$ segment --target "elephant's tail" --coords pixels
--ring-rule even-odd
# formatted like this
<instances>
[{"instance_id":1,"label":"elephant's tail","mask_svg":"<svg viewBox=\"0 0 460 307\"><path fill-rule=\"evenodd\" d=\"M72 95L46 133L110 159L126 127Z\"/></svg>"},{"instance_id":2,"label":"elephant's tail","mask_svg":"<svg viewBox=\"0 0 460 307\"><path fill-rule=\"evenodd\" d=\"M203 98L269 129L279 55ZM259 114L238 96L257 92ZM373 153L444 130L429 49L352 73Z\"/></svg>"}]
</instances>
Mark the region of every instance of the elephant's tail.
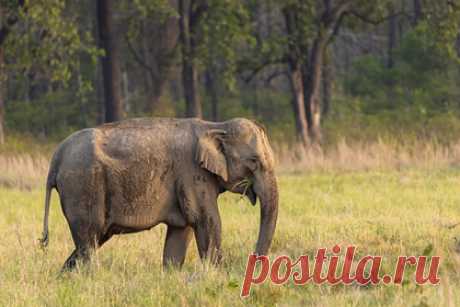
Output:
<instances>
[{"instance_id":1,"label":"elephant's tail","mask_svg":"<svg viewBox=\"0 0 460 307\"><path fill-rule=\"evenodd\" d=\"M50 171L48 175L46 187L45 206L44 218L43 231L42 238L40 239L39 240L42 248L46 248L48 244L49 239L48 226L48 221L50 204L51 194L52 189L56 187L56 176L52 166L51 165Z\"/></svg>"}]
</instances>

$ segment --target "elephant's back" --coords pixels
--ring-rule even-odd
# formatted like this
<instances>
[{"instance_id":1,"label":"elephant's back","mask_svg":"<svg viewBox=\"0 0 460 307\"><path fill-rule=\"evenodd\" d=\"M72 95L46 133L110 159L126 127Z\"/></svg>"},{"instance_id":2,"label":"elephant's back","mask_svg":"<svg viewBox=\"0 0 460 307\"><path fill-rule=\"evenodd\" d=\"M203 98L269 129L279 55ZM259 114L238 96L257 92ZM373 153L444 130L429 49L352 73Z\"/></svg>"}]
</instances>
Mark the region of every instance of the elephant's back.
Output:
<instances>
[{"instance_id":1,"label":"elephant's back","mask_svg":"<svg viewBox=\"0 0 460 307\"><path fill-rule=\"evenodd\" d=\"M84 181L89 173L92 173L97 166L96 159L96 154L94 149L95 137L95 133L94 129L91 128L78 131L74 133L61 142L55 152L51 161L48 177L48 184L51 186L57 186L58 190L61 191L75 187L75 182L80 181Z\"/></svg>"},{"instance_id":2,"label":"elephant's back","mask_svg":"<svg viewBox=\"0 0 460 307\"><path fill-rule=\"evenodd\" d=\"M89 166L94 161L95 155L94 146L96 137L95 136L95 128L87 128L73 133L62 142L60 144L56 150L51 163L58 164L60 168L64 167L69 168L79 168Z\"/></svg>"},{"instance_id":3,"label":"elephant's back","mask_svg":"<svg viewBox=\"0 0 460 307\"><path fill-rule=\"evenodd\" d=\"M177 147L191 141L193 133L192 125L190 120L170 119L146 119L142 118L140 119L133 119L105 125L95 128L95 145L98 153L102 154L106 157L120 162L139 161L149 162L151 160L164 160L175 151Z\"/></svg>"},{"instance_id":4,"label":"elephant's back","mask_svg":"<svg viewBox=\"0 0 460 307\"><path fill-rule=\"evenodd\" d=\"M50 170L56 173L82 172L101 167L119 170L132 168L135 164L137 171L155 169L159 171L166 166L171 170L173 161L180 161L191 154L186 151L192 148L191 144L193 141L194 127L199 120L194 119L140 118L107 124L94 128L83 129L72 134L59 145L53 157Z\"/></svg>"}]
</instances>

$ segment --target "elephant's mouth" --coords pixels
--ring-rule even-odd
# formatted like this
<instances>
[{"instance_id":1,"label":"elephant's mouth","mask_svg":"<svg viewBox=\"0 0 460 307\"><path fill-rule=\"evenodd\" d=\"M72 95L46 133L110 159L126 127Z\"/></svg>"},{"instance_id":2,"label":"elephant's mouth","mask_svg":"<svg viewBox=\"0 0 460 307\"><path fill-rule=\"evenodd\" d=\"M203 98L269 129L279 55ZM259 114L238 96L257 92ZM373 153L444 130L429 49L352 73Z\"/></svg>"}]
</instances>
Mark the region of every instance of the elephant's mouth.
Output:
<instances>
[{"instance_id":1,"label":"elephant's mouth","mask_svg":"<svg viewBox=\"0 0 460 307\"><path fill-rule=\"evenodd\" d=\"M243 195L247 197L250 201L253 206L256 204L257 200L257 195L255 192L253 188L253 183L247 178L240 181L232 187L232 191Z\"/></svg>"},{"instance_id":2,"label":"elephant's mouth","mask_svg":"<svg viewBox=\"0 0 460 307\"><path fill-rule=\"evenodd\" d=\"M248 187L245 195L247 196L253 206L255 206L255 205L257 201L257 194L254 192L252 184L250 187Z\"/></svg>"}]
</instances>

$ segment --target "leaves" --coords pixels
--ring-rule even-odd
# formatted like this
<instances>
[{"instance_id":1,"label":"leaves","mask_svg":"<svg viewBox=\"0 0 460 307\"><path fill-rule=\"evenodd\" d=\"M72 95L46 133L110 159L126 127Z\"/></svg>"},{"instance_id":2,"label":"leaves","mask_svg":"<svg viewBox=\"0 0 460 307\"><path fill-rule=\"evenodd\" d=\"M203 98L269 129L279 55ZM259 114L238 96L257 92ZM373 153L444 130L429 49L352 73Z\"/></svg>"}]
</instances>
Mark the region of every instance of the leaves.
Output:
<instances>
[{"instance_id":1,"label":"leaves","mask_svg":"<svg viewBox=\"0 0 460 307\"><path fill-rule=\"evenodd\" d=\"M12 72L24 73L26 71L32 71L53 82L58 81L65 84L71 77L72 71L78 69L80 62L80 57L83 53L91 55L92 60L99 53L89 33L80 31L76 14L72 14L65 1L55 0L39 0L37 1L26 1L24 9L20 11L18 23L8 36L5 47L7 65L6 69Z\"/></svg>"},{"instance_id":2,"label":"leaves","mask_svg":"<svg viewBox=\"0 0 460 307\"><path fill-rule=\"evenodd\" d=\"M197 58L200 63L209 67L218 74L225 85L231 90L235 89L235 80L238 61L243 47L254 45L254 38L251 33L249 14L248 7L239 1L223 0L208 0L209 9L200 21L201 42L198 49Z\"/></svg>"}]
</instances>

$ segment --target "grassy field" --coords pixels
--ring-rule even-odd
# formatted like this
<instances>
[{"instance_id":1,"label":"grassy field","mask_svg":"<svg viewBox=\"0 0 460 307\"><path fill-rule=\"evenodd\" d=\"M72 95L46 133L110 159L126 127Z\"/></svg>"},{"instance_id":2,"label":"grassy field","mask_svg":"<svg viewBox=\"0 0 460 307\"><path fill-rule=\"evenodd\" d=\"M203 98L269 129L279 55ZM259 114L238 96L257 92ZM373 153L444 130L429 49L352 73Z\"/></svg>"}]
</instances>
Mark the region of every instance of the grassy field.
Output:
<instances>
[{"instance_id":1,"label":"grassy field","mask_svg":"<svg viewBox=\"0 0 460 307\"><path fill-rule=\"evenodd\" d=\"M256 241L259 209L250 206L248 202L235 195L225 194L219 200L223 224L224 263L216 269L199 261L195 245L191 245L184 268L180 271L162 272L161 257L165 228L159 226L148 232L115 237L98 251L90 267L83 268L77 273L58 274L61 266L74 247L56 195L54 193L50 218L51 240L46 253L40 249L37 241L41 232L44 192L41 188L16 189L0 187L0 306L165 306L172 305L195 306L276 305L280 306L309 305L319 306L340 305L450 306L460 305L460 257L457 251L457 239L460 235L460 227L454 227L460 220L460 170L451 167L443 170L410 169L406 170L313 172L306 174L283 174L279 176L280 190L279 223L270 256L285 254L295 258L302 254L313 256L317 248L356 244L360 255L375 254L384 256L383 271L391 272L398 255L438 255L442 257L440 274L442 282L437 286L417 286L409 275L403 286L383 285L366 287L317 285L295 286L291 283L281 286L266 284L254 287L251 296L244 300L239 297L247 256Z\"/></svg>"}]
</instances>

